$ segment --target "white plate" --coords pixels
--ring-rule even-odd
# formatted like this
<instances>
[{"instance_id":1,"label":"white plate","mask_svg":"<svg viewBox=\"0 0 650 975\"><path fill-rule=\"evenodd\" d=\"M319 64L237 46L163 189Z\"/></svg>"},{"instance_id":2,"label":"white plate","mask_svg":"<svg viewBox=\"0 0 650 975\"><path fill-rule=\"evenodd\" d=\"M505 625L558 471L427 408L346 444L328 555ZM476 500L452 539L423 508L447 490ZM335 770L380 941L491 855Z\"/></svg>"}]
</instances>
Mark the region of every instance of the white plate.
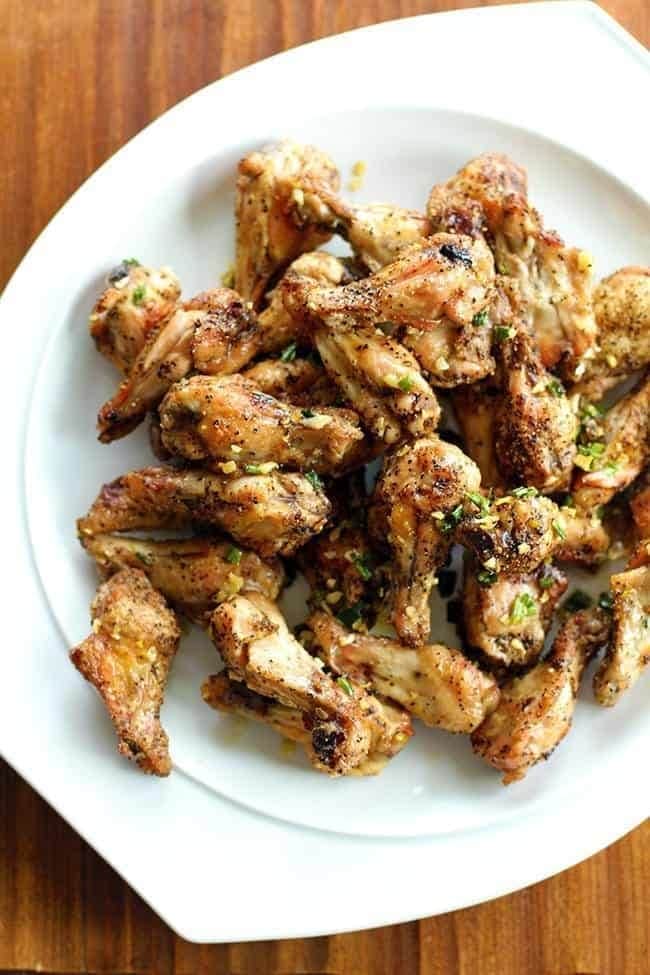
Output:
<instances>
[{"instance_id":1,"label":"white plate","mask_svg":"<svg viewBox=\"0 0 650 975\"><path fill-rule=\"evenodd\" d=\"M551 225L596 255L598 273L649 260L649 210L631 188L647 195L647 162L619 115L608 115L591 61L604 56L614 77L635 81L638 97L650 87L631 41L595 8L584 4L541 5L406 20L332 39L267 61L197 94L147 129L83 187L46 230L11 281L0 307L5 340L26 372L8 402L21 404L16 423L15 460L25 455L25 485L19 472L9 504L25 511L43 592L36 589L23 517L15 524L16 606L5 627L17 626L1 669L0 746L5 754L183 935L203 940L288 936L359 927L449 909L518 887L577 860L642 819L647 811L647 779L638 783L629 771L643 766L642 743L650 725L642 683L611 713L600 710L584 695L573 732L549 765L535 770L523 784L504 790L490 770L472 758L466 741L423 730L378 779L331 781L312 772L297 754L289 760L266 729L237 729L200 703L198 684L217 664L213 649L199 633L177 659L164 711L177 771L167 783L144 781L114 755L114 741L98 703L65 660L66 648L85 634L94 573L75 542L73 524L103 481L147 460L146 440L139 433L108 449L94 440L93 416L116 380L86 338L86 313L105 271L126 253L175 267L188 294L211 285L232 257L233 164L249 148L286 134L322 145L346 171L360 157L369 163L362 197L422 206L429 187L485 148L507 151L528 168L533 198ZM554 88L535 89L521 64L521 85L502 87L517 74L517 36L553 37L556 68L570 52L581 82L599 102L600 135L606 117L610 136L595 144L592 114L577 111ZM443 53L460 43L475 70L460 77ZM494 847L500 836L514 854L519 842L526 853L494 871ZM272 903L258 895L248 878L260 866L273 883ZM385 879L403 867L413 883L395 900ZM537 841L561 810L562 843L554 829L552 851ZM532 127L561 137L567 148L519 126L521 117ZM507 24L509 65L501 67L497 50ZM568 149L582 148L629 185ZM484 77L478 52L489 50L493 63ZM569 40L579 33L582 64ZM159 843L165 843L165 859L155 860ZM589 817L577 814L589 796ZM495 111L512 124L489 120Z\"/></svg>"}]
</instances>

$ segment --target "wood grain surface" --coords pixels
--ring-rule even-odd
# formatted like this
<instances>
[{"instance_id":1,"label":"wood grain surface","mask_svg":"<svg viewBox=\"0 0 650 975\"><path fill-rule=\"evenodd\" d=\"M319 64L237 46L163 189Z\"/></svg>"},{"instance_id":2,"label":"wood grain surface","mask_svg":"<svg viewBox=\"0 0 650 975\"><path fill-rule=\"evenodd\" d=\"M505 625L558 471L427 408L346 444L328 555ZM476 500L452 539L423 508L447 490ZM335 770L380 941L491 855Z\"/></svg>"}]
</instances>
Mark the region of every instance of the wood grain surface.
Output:
<instances>
[{"instance_id":1,"label":"wood grain surface","mask_svg":"<svg viewBox=\"0 0 650 975\"><path fill-rule=\"evenodd\" d=\"M194 946L176 937L124 883L23 781L0 761L0 971L167 975L252 975L314 973L349 975L650 975L650 827L648 823L601 854L548 881L481 906L432 919L357 934L305 940L222 946ZM222 75L288 47L362 25L413 14L482 5L472 0L207 0L0 0L0 99L3 127L0 149L0 283L2 287L31 242L79 184L131 136L181 98ZM646 0L606 0L602 5L642 42L650 43L650 3ZM545 56L531 50L531 71L542 70Z\"/></svg>"}]
</instances>

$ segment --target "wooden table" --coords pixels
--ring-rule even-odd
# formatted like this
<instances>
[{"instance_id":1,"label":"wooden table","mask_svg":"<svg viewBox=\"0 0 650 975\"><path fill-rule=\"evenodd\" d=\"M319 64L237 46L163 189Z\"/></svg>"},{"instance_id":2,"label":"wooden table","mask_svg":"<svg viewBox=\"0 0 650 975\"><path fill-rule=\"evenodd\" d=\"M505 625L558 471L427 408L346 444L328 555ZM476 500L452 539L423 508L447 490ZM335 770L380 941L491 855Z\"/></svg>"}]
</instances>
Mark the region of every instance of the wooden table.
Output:
<instances>
[{"instance_id":1,"label":"wooden table","mask_svg":"<svg viewBox=\"0 0 650 975\"><path fill-rule=\"evenodd\" d=\"M7 766L0 763L0 971L40 971L62 973L119 973L264 975L268 973L305 973L467 975L645 975L650 972L650 824L646 824L598 856L546 882L488 904L433 919L351 935L260 944L198 947L177 939L112 870ZM3 191L0 201L0 286L4 284L26 249L63 202L96 167L153 118L205 83L282 49L365 24L419 13L481 5L474 0L134 0L1 0L0 95L3 123L0 158ZM604 7L644 43L650 42L650 3L646 0L605 0ZM541 69L531 48L531 70Z\"/></svg>"}]
</instances>

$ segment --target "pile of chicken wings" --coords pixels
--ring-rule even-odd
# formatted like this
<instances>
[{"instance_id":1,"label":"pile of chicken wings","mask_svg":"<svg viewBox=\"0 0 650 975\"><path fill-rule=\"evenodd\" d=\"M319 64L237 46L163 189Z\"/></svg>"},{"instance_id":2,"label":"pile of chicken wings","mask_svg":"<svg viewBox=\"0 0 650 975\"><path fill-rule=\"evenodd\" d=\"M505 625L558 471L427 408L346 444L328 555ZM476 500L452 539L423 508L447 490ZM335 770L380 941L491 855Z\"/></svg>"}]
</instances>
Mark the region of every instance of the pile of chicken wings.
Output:
<instances>
[{"instance_id":1,"label":"pile of chicken wings","mask_svg":"<svg viewBox=\"0 0 650 975\"><path fill-rule=\"evenodd\" d=\"M549 230L529 200L526 171L503 154L486 153L431 190L424 213L385 204L355 205L342 199L336 165L318 148L286 142L243 158L237 173L235 264L227 284L183 300L175 273L126 260L114 269L90 316L90 332L98 349L123 375L115 395L98 410L99 439L110 444L146 421L156 462L105 485L78 526L79 540L103 577L92 605L92 632L71 654L73 663L101 694L119 736L119 750L147 772L168 775L172 764L159 710L181 633L179 615L202 627L217 649L223 669L205 680L201 697L211 708L263 722L304 748L313 767L330 775L375 774L410 741L414 721L470 736L472 750L513 782L550 754L570 729L581 677L591 659L601 654L593 682L596 701L610 707L635 682L650 655L650 268L626 267L593 286L591 257ZM565 597L567 564L592 567L626 556L629 561L596 603L579 590ZM308 616L292 633L276 602L298 567L310 585ZM430 603L437 588L458 628L458 647L431 642ZM347 241L352 255L343 259L318 249L335 234ZM462 579L457 587L449 559L462 546ZM373 486L365 465L381 468Z\"/></svg>"}]
</instances>

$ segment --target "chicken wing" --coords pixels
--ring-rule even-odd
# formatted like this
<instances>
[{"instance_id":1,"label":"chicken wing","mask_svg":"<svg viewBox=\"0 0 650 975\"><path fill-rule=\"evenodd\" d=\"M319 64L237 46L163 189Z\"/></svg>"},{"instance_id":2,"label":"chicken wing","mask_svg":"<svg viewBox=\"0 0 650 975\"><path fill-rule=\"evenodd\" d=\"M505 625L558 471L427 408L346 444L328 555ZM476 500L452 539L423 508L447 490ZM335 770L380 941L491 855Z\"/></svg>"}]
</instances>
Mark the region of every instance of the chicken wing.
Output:
<instances>
[{"instance_id":1,"label":"chicken wing","mask_svg":"<svg viewBox=\"0 0 650 975\"><path fill-rule=\"evenodd\" d=\"M256 693L241 682L230 679L225 671L207 678L202 687L203 700L216 710L265 723L285 738L302 744L314 766L322 770L321 762L313 747L312 734L304 722L304 714L301 710L281 704L273 699ZM347 773L354 775L373 775L379 773L388 761L403 748L413 734L410 716L401 709L370 694L359 685L347 680L343 683L358 703L371 732L371 740L366 758Z\"/></svg>"},{"instance_id":2,"label":"chicken wing","mask_svg":"<svg viewBox=\"0 0 650 975\"><path fill-rule=\"evenodd\" d=\"M161 725L159 716L168 675L180 638L180 630L175 617L163 598L152 586L144 573L137 569L122 569L100 586L92 604L92 633L78 646L71 651L71 660L83 676L94 685L102 698L118 734L120 753L135 761L144 772L166 777L171 769L167 735Z\"/></svg>"},{"instance_id":3,"label":"chicken wing","mask_svg":"<svg viewBox=\"0 0 650 975\"><path fill-rule=\"evenodd\" d=\"M611 546L612 539L602 519L600 509L581 511L573 507L562 507L557 523L560 537L554 551L554 556L557 560L587 567L594 567L604 560Z\"/></svg>"},{"instance_id":4,"label":"chicken wing","mask_svg":"<svg viewBox=\"0 0 650 975\"><path fill-rule=\"evenodd\" d=\"M332 507L323 491L313 485L310 479L300 474L273 473L265 475L230 476L198 470L178 470L162 467L149 467L126 474L104 486L86 516L78 521L78 530L81 538L99 533L166 528L183 529L195 524L213 526L225 531L236 540L265 558L279 554L290 555L325 526Z\"/></svg>"},{"instance_id":5,"label":"chicken wing","mask_svg":"<svg viewBox=\"0 0 650 975\"><path fill-rule=\"evenodd\" d=\"M201 537L166 541L143 539L107 534L97 534L89 536L80 536L83 546L96 563L101 574L106 577L124 568L138 568L144 571L154 587L183 615L200 625L206 625L216 605L238 591L259 591L270 599L277 599L285 580L284 568L278 559L264 561L254 553L239 548L228 541Z\"/></svg>"},{"instance_id":6,"label":"chicken wing","mask_svg":"<svg viewBox=\"0 0 650 975\"><path fill-rule=\"evenodd\" d=\"M534 662L542 652L546 635L551 624L553 613L568 584L566 576L550 564L543 564L534 572L521 576L498 575L495 579L495 573L470 560L466 567L463 592L463 632L468 645L477 652L496 670L524 667Z\"/></svg>"},{"instance_id":7,"label":"chicken wing","mask_svg":"<svg viewBox=\"0 0 650 975\"><path fill-rule=\"evenodd\" d=\"M545 367L560 365L567 379L578 379L583 373L596 339L596 326L591 303L591 259L585 252L566 247L558 234L544 229L541 217L528 203L526 172L504 155L487 153L471 161L445 184L435 186L430 195L427 210L433 230L468 234L478 239L484 234L494 252L497 270L516 281L521 298L527 326L537 342Z\"/></svg>"},{"instance_id":8,"label":"chicken wing","mask_svg":"<svg viewBox=\"0 0 650 975\"><path fill-rule=\"evenodd\" d=\"M613 706L624 692L635 684L645 666L650 662L650 565L646 564L610 576L610 586L613 596L613 626L612 643L594 677L594 690L596 699L602 706Z\"/></svg>"},{"instance_id":9,"label":"chicken wing","mask_svg":"<svg viewBox=\"0 0 650 975\"><path fill-rule=\"evenodd\" d=\"M175 310L180 294L180 285L176 276L169 268L151 269L143 266L132 258L121 263L108 275L107 286L98 299L90 315L89 330L99 352L111 361L122 372L127 374L151 333L156 330Z\"/></svg>"},{"instance_id":10,"label":"chicken wing","mask_svg":"<svg viewBox=\"0 0 650 975\"><path fill-rule=\"evenodd\" d=\"M267 359L257 363L242 373L243 377L256 385L262 392L283 402L291 403L295 406L308 407L342 405L340 392L323 367L311 358ZM290 357L293 350L289 347Z\"/></svg>"},{"instance_id":11,"label":"chicken wing","mask_svg":"<svg viewBox=\"0 0 650 975\"><path fill-rule=\"evenodd\" d=\"M213 613L210 630L213 641L225 661L229 677L244 682L250 690L275 700L286 707L298 709L303 713L303 722L311 733L311 760L316 767L330 774L347 774L365 762L373 749L373 730L349 687L325 673L322 663L311 656L290 633L280 612L274 604L259 594L250 594L246 597L238 596L231 601L222 603Z\"/></svg>"},{"instance_id":12,"label":"chicken wing","mask_svg":"<svg viewBox=\"0 0 650 975\"><path fill-rule=\"evenodd\" d=\"M163 445L174 454L195 461L208 459L223 460L226 466L237 463L250 473L265 473L264 465L283 466L335 474L360 461L363 434L354 411L328 407L316 411L286 404L260 391L253 383L239 375L223 377L195 376L176 384L167 394L160 407L161 426Z\"/></svg>"},{"instance_id":13,"label":"chicken wing","mask_svg":"<svg viewBox=\"0 0 650 975\"><path fill-rule=\"evenodd\" d=\"M484 488L492 488L499 492L504 486L495 451L495 422L500 388L492 381L488 380L472 385L462 386L453 390L451 396L453 410L461 431L465 452L477 465L481 474L481 482Z\"/></svg>"},{"instance_id":14,"label":"chicken wing","mask_svg":"<svg viewBox=\"0 0 650 975\"><path fill-rule=\"evenodd\" d=\"M497 705L499 693L496 681L463 656L461 651L441 645L421 646L415 649L407 648L393 640L350 632L328 613L317 611L307 619L322 659L335 672L361 682L366 681L378 693L397 702L411 714L430 726L458 733L471 733Z\"/></svg>"},{"instance_id":15,"label":"chicken wing","mask_svg":"<svg viewBox=\"0 0 650 975\"><path fill-rule=\"evenodd\" d=\"M572 490L574 501L579 510L590 511L610 501L614 495L630 485L641 472L650 458L650 376L646 376L630 393L623 397L606 413L599 427L599 439L579 445L576 462L582 469L575 478Z\"/></svg>"},{"instance_id":16,"label":"chicken wing","mask_svg":"<svg viewBox=\"0 0 650 975\"><path fill-rule=\"evenodd\" d=\"M459 448L436 437L430 437L402 447L389 457L376 485L370 516L371 531L379 542L389 541L392 559L392 620L401 640L412 646L421 645L428 638L430 627L429 598L435 579L436 570L445 562L451 542L451 534L468 492L477 492L480 486L480 474L477 467Z\"/></svg>"},{"instance_id":17,"label":"chicken wing","mask_svg":"<svg viewBox=\"0 0 650 975\"><path fill-rule=\"evenodd\" d=\"M549 756L566 735L571 727L576 697L583 672L590 658L608 642L611 623L607 614L599 610L585 610L572 615L564 624L557 636L550 655L522 677L516 677L501 686L501 694L498 706L472 735L472 745L475 752L503 774L504 785L522 779L533 765Z\"/></svg>"},{"instance_id":18,"label":"chicken wing","mask_svg":"<svg viewBox=\"0 0 650 975\"><path fill-rule=\"evenodd\" d=\"M598 332L598 349L596 355L588 361L580 383L586 383L603 378L607 381L612 377L619 380L650 364L650 267L625 267L601 281L594 291L593 302Z\"/></svg>"},{"instance_id":19,"label":"chicken wing","mask_svg":"<svg viewBox=\"0 0 650 975\"><path fill-rule=\"evenodd\" d=\"M500 343L499 354L504 378L495 421L495 447L501 472L508 482L536 488L544 493L567 490L576 452L575 440L578 430L578 422L571 401L565 394L562 384L545 369L529 336L521 330Z\"/></svg>"},{"instance_id":20,"label":"chicken wing","mask_svg":"<svg viewBox=\"0 0 650 975\"><path fill-rule=\"evenodd\" d=\"M275 147L253 152L240 161L238 168L236 204L236 250L235 287L242 297L258 307L272 277L302 254L315 249L330 238L331 234L327 227L329 212L320 202L318 191L338 192L340 175L329 157L316 148L284 140Z\"/></svg>"}]
</instances>

